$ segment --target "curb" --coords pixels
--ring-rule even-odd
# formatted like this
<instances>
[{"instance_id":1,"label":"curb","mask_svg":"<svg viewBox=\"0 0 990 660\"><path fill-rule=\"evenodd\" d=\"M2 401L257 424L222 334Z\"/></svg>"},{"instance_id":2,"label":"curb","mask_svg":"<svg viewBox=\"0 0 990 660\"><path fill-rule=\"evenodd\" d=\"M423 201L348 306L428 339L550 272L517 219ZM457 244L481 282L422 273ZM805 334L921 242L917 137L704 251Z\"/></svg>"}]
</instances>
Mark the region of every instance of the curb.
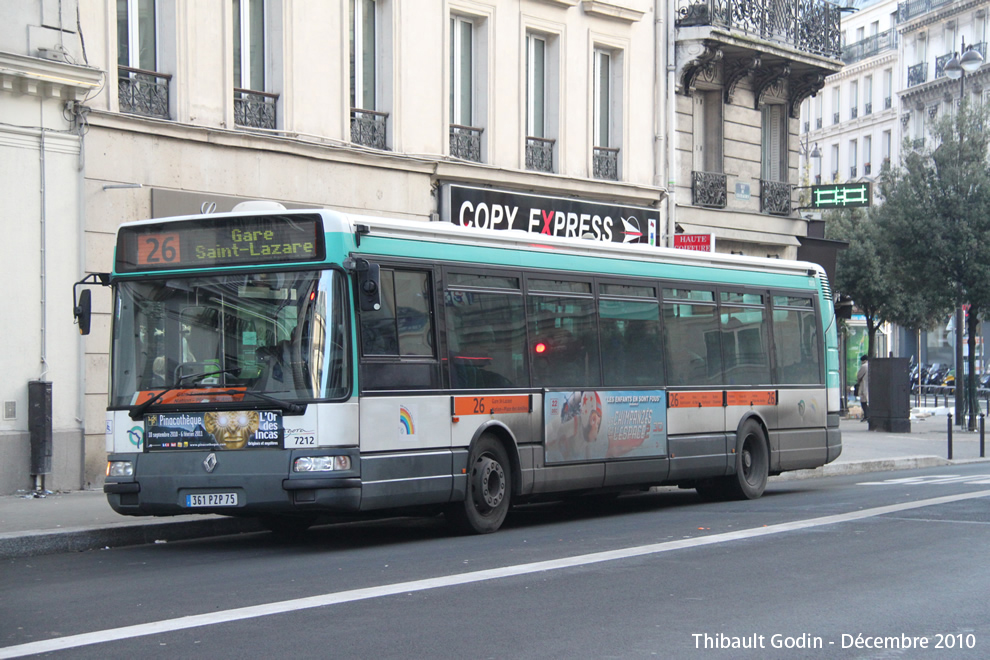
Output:
<instances>
[{"instance_id":1,"label":"curb","mask_svg":"<svg viewBox=\"0 0 990 660\"><path fill-rule=\"evenodd\" d=\"M892 459L881 459L852 462L828 464L815 469L794 471L771 477L771 481L785 481L860 474L875 472L917 469L943 466L972 461L953 461L935 456L917 456Z\"/></svg>"},{"instance_id":2,"label":"curb","mask_svg":"<svg viewBox=\"0 0 990 660\"><path fill-rule=\"evenodd\" d=\"M71 552L79 552L104 548L150 544L263 531L263 527L257 520L249 518L214 518L202 520L175 522L158 522L142 524L125 524L103 527L86 527L0 534L0 560Z\"/></svg>"}]
</instances>

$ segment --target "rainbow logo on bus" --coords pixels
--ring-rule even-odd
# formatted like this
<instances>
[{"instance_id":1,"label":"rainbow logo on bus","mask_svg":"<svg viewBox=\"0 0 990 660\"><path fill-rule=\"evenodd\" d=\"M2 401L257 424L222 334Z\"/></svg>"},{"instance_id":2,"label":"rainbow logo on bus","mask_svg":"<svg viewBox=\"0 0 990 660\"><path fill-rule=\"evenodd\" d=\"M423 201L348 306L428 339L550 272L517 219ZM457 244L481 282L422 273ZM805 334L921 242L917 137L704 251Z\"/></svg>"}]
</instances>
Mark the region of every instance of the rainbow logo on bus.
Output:
<instances>
[{"instance_id":1,"label":"rainbow logo on bus","mask_svg":"<svg viewBox=\"0 0 990 660\"><path fill-rule=\"evenodd\" d=\"M399 415L399 431L400 435L405 435L410 436L415 435L415 430L412 413L404 406L400 406Z\"/></svg>"}]
</instances>

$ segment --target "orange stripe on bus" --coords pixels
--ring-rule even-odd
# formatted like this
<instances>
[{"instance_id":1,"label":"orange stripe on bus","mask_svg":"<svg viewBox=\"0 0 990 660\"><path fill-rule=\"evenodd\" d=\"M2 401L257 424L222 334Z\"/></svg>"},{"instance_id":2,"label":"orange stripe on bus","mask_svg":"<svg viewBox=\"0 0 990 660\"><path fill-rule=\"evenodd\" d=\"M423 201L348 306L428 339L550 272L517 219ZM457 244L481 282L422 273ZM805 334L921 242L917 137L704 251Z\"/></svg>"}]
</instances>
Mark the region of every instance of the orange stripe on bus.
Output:
<instances>
[{"instance_id":1,"label":"orange stripe on bus","mask_svg":"<svg viewBox=\"0 0 990 660\"><path fill-rule=\"evenodd\" d=\"M777 395L775 391L729 391L727 394L727 406L771 406L777 404Z\"/></svg>"},{"instance_id":2,"label":"orange stripe on bus","mask_svg":"<svg viewBox=\"0 0 990 660\"><path fill-rule=\"evenodd\" d=\"M670 392L668 398L668 408L723 407L723 391L704 391L702 392Z\"/></svg>"}]
</instances>

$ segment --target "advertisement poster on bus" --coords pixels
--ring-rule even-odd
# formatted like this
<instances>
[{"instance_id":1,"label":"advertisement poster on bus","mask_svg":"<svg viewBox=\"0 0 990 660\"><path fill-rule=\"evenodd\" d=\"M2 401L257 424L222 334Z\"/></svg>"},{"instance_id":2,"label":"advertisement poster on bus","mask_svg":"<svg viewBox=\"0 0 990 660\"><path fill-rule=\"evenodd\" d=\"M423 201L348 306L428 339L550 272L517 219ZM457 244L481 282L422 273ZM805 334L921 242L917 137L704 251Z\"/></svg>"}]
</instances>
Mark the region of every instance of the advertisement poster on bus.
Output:
<instances>
[{"instance_id":1,"label":"advertisement poster on bus","mask_svg":"<svg viewBox=\"0 0 990 660\"><path fill-rule=\"evenodd\" d=\"M595 460L613 458L663 456L667 454L666 399L664 391L585 391L548 392L544 399L544 416L547 463Z\"/></svg>"},{"instance_id":2,"label":"advertisement poster on bus","mask_svg":"<svg viewBox=\"0 0 990 660\"><path fill-rule=\"evenodd\" d=\"M266 448L282 448L283 427L281 414L276 411L224 411L149 414L145 421L145 440L148 451L185 449L194 450L228 450Z\"/></svg>"}]
</instances>

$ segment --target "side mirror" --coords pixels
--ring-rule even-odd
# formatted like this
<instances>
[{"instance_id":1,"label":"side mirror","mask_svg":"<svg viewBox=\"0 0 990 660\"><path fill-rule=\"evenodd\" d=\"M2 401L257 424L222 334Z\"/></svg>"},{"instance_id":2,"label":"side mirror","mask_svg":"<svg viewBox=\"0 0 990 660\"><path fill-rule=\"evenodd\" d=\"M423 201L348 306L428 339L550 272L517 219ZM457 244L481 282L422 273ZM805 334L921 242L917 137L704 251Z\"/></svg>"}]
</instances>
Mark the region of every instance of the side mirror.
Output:
<instances>
[{"instance_id":1,"label":"side mirror","mask_svg":"<svg viewBox=\"0 0 990 660\"><path fill-rule=\"evenodd\" d=\"M355 264L358 281L359 298L361 311L378 311L381 307L380 272L380 266L363 259L358 259Z\"/></svg>"},{"instance_id":2,"label":"side mirror","mask_svg":"<svg viewBox=\"0 0 990 660\"><path fill-rule=\"evenodd\" d=\"M89 335L91 326L91 291L88 289L83 289L79 294L77 302L74 307L74 316L79 327L79 331L81 335Z\"/></svg>"}]
</instances>

